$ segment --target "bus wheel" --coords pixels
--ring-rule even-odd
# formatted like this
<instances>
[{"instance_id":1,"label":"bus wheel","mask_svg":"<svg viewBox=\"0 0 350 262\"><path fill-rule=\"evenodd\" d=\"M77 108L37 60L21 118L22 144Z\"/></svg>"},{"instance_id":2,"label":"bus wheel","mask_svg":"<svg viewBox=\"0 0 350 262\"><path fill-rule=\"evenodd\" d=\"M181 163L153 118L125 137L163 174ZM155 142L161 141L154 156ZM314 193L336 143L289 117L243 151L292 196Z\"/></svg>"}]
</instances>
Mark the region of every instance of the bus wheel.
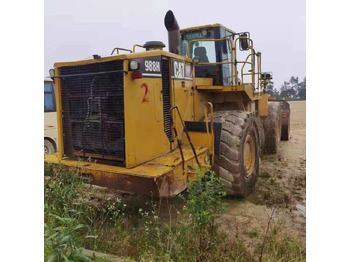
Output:
<instances>
[{"instance_id":1,"label":"bus wheel","mask_svg":"<svg viewBox=\"0 0 350 262\"><path fill-rule=\"evenodd\" d=\"M55 153L55 149L53 143L46 139L44 139L44 155L50 154L54 154Z\"/></svg>"}]
</instances>

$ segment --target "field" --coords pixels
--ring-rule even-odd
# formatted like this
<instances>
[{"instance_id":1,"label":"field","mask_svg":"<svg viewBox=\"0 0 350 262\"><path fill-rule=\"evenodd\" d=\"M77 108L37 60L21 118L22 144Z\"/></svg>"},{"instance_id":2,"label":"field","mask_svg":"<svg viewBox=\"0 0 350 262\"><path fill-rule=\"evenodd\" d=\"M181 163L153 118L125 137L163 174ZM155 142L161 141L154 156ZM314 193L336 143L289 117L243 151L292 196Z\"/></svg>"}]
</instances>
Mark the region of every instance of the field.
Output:
<instances>
[{"instance_id":1,"label":"field","mask_svg":"<svg viewBox=\"0 0 350 262\"><path fill-rule=\"evenodd\" d=\"M262 163L255 193L245 199L217 195L217 180L212 177L205 183L199 182L190 186L189 192L170 200L145 199L134 196L124 195L108 189L85 184L77 175L62 173L60 177L54 175L50 167L46 167L47 171L45 182L45 259L55 256L54 262L67 257L73 261L88 261L89 258L80 258L81 248L97 251L120 257L123 259L109 258L95 261L301 261L305 261L306 190L306 101L292 101L291 106L291 141L280 142L279 151L276 155L262 155ZM198 188L207 187L208 194L198 193ZM94 260L93 252L85 251L82 252Z\"/></svg>"}]
</instances>

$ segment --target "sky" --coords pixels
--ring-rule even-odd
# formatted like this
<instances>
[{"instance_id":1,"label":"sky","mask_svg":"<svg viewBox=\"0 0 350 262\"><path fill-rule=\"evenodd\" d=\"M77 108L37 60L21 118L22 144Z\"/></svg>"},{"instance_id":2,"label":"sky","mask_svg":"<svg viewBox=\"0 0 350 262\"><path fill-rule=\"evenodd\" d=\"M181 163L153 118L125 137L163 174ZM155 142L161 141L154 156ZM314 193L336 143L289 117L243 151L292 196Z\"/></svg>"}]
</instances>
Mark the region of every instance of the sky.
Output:
<instances>
[{"instance_id":1,"label":"sky","mask_svg":"<svg viewBox=\"0 0 350 262\"><path fill-rule=\"evenodd\" d=\"M254 49L262 53L262 71L273 72L275 87L280 88L284 81L288 81L292 75L301 78L306 77L306 51L305 0L282 1L278 0L258 0L242 1L232 0L200 1L194 0L190 1L178 0L174 1L166 0L128 1L106 0L46 0L44 18L44 47L44 77L48 76L48 72L55 62L75 61L87 58L95 54L102 56L109 56L114 47L121 47L131 49L134 44L141 44L150 40L158 40L168 45L167 34L164 24L164 16L168 10L172 10L181 28L210 24L219 23L237 32L249 31L254 42Z\"/></svg>"}]
</instances>

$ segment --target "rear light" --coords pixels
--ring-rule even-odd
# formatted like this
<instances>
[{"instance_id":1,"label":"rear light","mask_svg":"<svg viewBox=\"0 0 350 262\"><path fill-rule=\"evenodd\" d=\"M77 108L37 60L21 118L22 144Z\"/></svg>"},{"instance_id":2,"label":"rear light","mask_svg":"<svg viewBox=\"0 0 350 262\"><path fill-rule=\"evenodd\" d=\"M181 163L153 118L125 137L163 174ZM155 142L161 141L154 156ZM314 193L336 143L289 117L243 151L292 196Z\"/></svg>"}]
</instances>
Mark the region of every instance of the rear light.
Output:
<instances>
[{"instance_id":1,"label":"rear light","mask_svg":"<svg viewBox=\"0 0 350 262\"><path fill-rule=\"evenodd\" d=\"M132 72L132 79L135 80L133 79L138 79L142 78L142 73L140 72Z\"/></svg>"}]
</instances>

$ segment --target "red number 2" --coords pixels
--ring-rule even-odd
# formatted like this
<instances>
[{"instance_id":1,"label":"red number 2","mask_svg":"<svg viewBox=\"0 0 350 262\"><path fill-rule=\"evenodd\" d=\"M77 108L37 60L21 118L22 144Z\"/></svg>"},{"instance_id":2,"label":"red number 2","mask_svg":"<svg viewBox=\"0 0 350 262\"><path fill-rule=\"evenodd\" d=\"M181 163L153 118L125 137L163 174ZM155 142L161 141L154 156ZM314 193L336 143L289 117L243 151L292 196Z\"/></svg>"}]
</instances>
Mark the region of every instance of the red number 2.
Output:
<instances>
[{"instance_id":1,"label":"red number 2","mask_svg":"<svg viewBox=\"0 0 350 262\"><path fill-rule=\"evenodd\" d=\"M148 87L146 83L143 83L141 86L141 88L145 88L145 92L142 100L142 103L149 103L149 100Z\"/></svg>"}]
</instances>

